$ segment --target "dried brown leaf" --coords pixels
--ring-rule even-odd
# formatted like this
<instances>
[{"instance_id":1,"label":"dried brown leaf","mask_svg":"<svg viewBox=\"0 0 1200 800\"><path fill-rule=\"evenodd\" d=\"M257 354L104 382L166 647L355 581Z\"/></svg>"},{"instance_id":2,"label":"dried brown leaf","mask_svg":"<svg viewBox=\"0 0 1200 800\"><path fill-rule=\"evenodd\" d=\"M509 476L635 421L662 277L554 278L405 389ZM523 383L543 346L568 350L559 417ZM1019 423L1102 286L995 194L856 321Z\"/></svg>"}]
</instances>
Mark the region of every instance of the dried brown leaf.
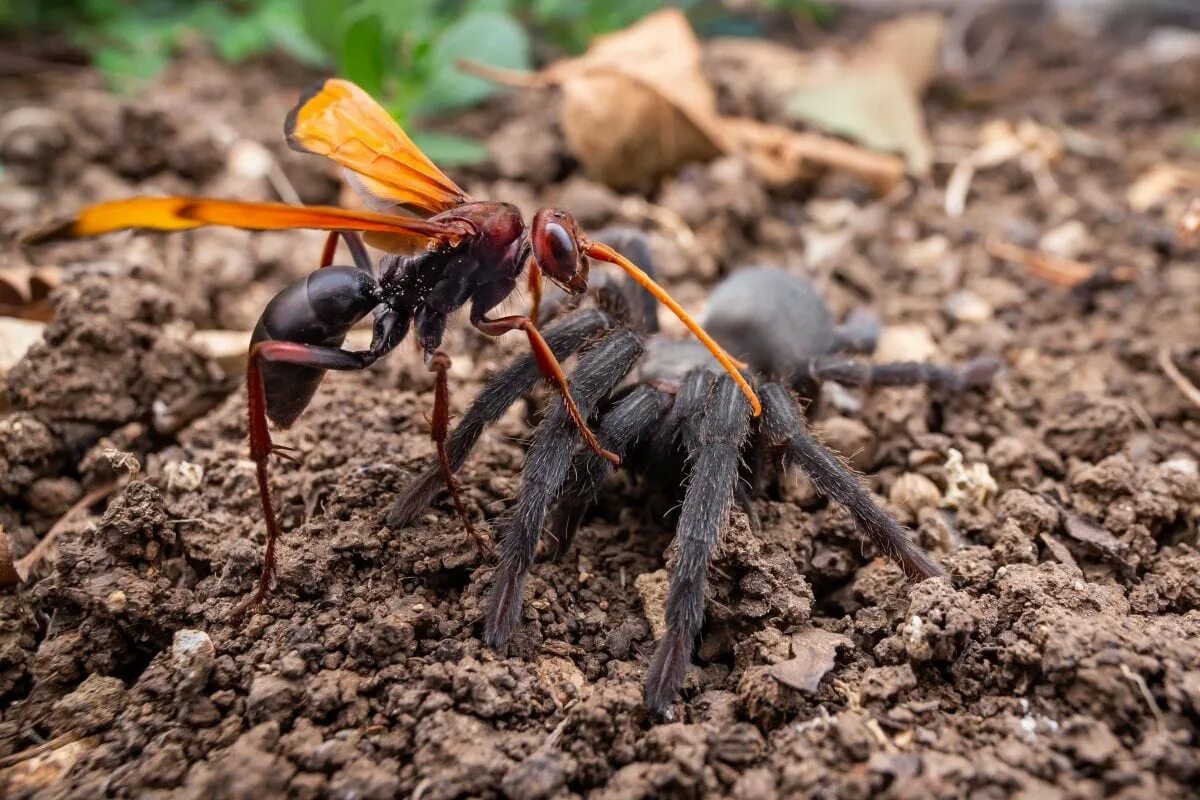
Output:
<instances>
[{"instance_id":1,"label":"dried brown leaf","mask_svg":"<svg viewBox=\"0 0 1200 800\"><path fill-rule=\"evenodd\" d=\"M891 63L913 91L919 94L929 86L937 72L941 46L946 30L946 20L943 15L935 13L915 13L882 23L875 27L864 42L855 50L855 58L861 61L883 59Z\"/></svg>"},{"instance_id":2,"label":"dried brown leaf","mask_svg":"<svg viewBox=\"0 0 1200 800\"><path fill-rule=\"evenodd\" d=\"M749 120L723 118L718 114L715 91L702 69L700 45L684 14L673 8L649 15L628 29L596 39L584 56L554 63L535 74L519 73L468 63L460 65L479 76L510 85L528 88L560 87L564 99L559 117L569 146L591 177L618 188L631 187L673 172L685 162L708 160L724 153L745 151L763 180L778 187L808 175L813 163L854 172L880 191L891 189L903 174L903 162L840 140Z\"/></svg>"},{"instance_id":3,"label":"dried brown leaf","mask_svg":"<svg viewBox=\"0 0 1200 800\"><path fill-rule=\"evenodd\" d=\"M710 159L729 149L718 125L715 91L702 71L699 42L685 16L677 9L666 9L650 15L625 30L595 39L584 56L555 62L536 75L539 83L560 86L563 92L561 119L568 144L591 176L617 188L631 186L674 171L684 162Z\"/></svg>"},{"instance_id":4,"label":"dried brown leaf","mask_svg":"<svg viewBox=\"0 0 1200 800\"><path fill-rule=\"evenodd\" d=\"M48 299L50 294L61 285L62 273L58 267L50 266L32 266L20 264L5 266L0 266L0 316L47 321L53 313Z\"/></svg>"},{"instance_id":5,"label":"dried brown leaf","mask_svg":"<svg viewBox=\"0 0 1200 800\"><path fill-rule=\"evenodd\" d=\"M822 678L836 665L836 652L839 647L852 646L853 642L847 636L814 627L810 627L794 635L791 642L792 658L771 666L770 673L775 679L792 688L810 693L818 690Z\"/></svg>"},{"instance_id":6,"label":"dried brown leaf","mask_svg":"<svg viewBox=\"0 0 1200 800\"><path fill-rule=\"evenodd\" d=\"M945 23L941 15L919 14L901 18L881 24L845 58L830 60L796 76L796 83L783 104L783 113L787 119L808 123L828 132L846 136L877 150L903 153L910 170L919 175L927 175L932 162L932 146L924 122L920 96L936 72Z\"/></svg>"},{"instance_id":7,"label":"dried brown leaf","mask_svg":"<svg viewBox=\"0 0 1200 800\"><path fill-rule=\"evenodd\" d=\"M1097 524L1074 512L1066 512L1064 516L1064 531L1075 541L1086 546L1101 555L1113 558L1120 558L1127 549L1125 543Z\"/></svg>"}]
</instances>

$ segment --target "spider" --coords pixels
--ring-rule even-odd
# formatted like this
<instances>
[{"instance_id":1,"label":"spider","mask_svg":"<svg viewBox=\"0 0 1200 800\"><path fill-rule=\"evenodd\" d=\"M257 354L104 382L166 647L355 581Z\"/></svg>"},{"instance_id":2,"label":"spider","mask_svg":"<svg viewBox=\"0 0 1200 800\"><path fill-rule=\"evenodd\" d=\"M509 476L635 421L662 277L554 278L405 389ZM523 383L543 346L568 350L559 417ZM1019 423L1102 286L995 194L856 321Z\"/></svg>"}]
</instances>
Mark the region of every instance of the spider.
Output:
<instances>
[{"instance_id":1,"label":"spider","mask_svg":"<svg viewBox=\"0 0 1200 800\"><path fill-rule=\"evenodd\" d=\"M763 415L756 420L743 393L702 346L660 333L653 299L631 281L593 278L597 306L575 310L546 329L546 340L560 358L580 352L569 386L580 410L595 423L600 442L630 467L650 474L654 466L683 464L687 480L676 529L678 556L666 602L666 631L649 662L644 699L648 708L664 717L681 688L704 617L704 598L710 559L735 499L746 505L758 489L769 453L781 455L784 468L800 468L820 493L845 507L868 539L913 581L944 575L944 570L908 537L904 528L875 502L843 460L810 435L795 395L812 400L822 381L862 386L923 384L956 392L988 383L1001 366L997 358L978 358L957 369L916 362L869 364L841 354L873 351L879 326L869 315L854 313L839 327L812 284L780 269L763 267L738 270L714 289L703 325L729 353L746 363L745 372L763 402ZM568 547L584 513L614 470L613 464L586 448L562 400L556 400L537 428L526 458L517 502L498 520L499 562L487 603L483 637L490 647L502 648L520 621L524 590L544 526L558 543L557 552ZM486 426L532 388L539 376L533 357L521 358L489 381L451 434L447 449L452 470L459 470ZM445 485L439 465L431 462L395 503L388 516L390 526L406 526ZM645 242L638 231L618 229L599 238L642 265L652 264ZM742 465L747 464L748 486L738 487Z\"/></svg>"}]
</instances>

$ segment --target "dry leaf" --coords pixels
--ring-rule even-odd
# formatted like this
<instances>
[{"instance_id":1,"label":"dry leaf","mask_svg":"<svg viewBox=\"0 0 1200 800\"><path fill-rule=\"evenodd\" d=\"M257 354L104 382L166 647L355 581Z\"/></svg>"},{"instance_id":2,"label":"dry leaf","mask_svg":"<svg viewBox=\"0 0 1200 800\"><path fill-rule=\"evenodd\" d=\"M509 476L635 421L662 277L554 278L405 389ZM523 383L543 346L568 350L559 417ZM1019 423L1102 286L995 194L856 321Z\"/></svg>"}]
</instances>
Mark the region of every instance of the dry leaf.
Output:
<instances>
[{"instance_id":1,"label":"dry leaf","mask_svg":"<svg viewBox=\"0 0 1200 800\"><path fill-rule=\"evenodd\" d=\"M1105 557L1120 558L1127 549L1126 544L1102 527L1080 515L1073 512L1066 512L1064 516L1064 529L1071 538Z\"/></svg>"},{"instance_id":2,"label":"dry leaf","mask_svg":"<svg viewBox=\"0 0 1200 800\"><path fill-rule=\"evenodd\" d=\"M794 91L784 107L786 119L808 123L828 132L846 136L877 150L903 153L910 168L918 175L927 175L932 159L932 149L925 130L920 106L896 71L884 68L873 68L840 74L818 85Z\"/></svg>"},{"instance_id":3,"label":"dry leaf","mask_svg":"<svg viewBox=\"0 0 1200 800\"><path fill-rule=\"evenodd\" d=\"M48 300L50 293L61 285L62 273L58 267L42 266L15 265L0 267L0 316L15 317L45 321L52 317L52 308Z\"/></svg>"},{"instance_id":4,"label":"dry leaf","mask_svg":"<svg viewBox=\"0 0 1200 800\"><path fill-rule=\"evenodd\" d=\"M813 163L853 172L884 193L903 177L903 163L840 140L745 119L724 118L718 115L715 91L702 70L700 45L685 16L675 8L649 15L628 29L596 39L584 56L554 63L537 74L515 73L468 62L460 65L477 75L509 85L529 88L560 87L564 96L560 116L568 145L591 177L618 188L632 187L673 172L685 162L707 160L725 153L744 150L765 182L779 187L808 174Z\"/></svg>"},{"instance_id":5,"label":"dry leaf","mask_svg":"<svg viewBox=\"0 0 1200 800\"><path fill-rule=\"evenodd\" d=\"M684 162L711 159L728 149L717 124L715 91L701 69L699 43L686 17L677 9L669 8L650 15L625 30L595 39L584 56L552 63L525 85L556 85L564 92L560 120L569 146L592 177L614 187L630 187L674 171ZM501 73L491 71L483 76L504 80Z\"/></svg>"},{"instance_id":6,"label":"dry leaf","mask_svg":"<svg viewBox=\"0 0 1200 800\"><path fill-rule=\"evenodd\" d=\"M794 635L791 642L792 658L771 666L770 673L775 679L792 688L810 693L817 691L823 677L835 667L837 647L852 646L853 642L847 636L814 627L810 627Z\"/></svg>"},{"instance_id":7,"label":"dry leaf","mask_svg":"<svg viewBox=\"0 0 1200 800\"><path fill-rule=\"evenodd\" d=\"M868 38L844 61L832 62L798 77L797 84L782 105L785 118L810 124L828 132L844 135L877 150L903 153L910 169L917 175L927 175L932 162L932 146L926 131L920 97L936 70L946 22L938 15L922 14L897 19L877 26Z\"/></svg>"},{"instance_id":8,"label":"dry leaf","mask_svg":"<svg viewBox=\"0 0 1200 800\"><path fill-rule=\"evenodd\" d=\"M860 60L873 60L881 58L891 63L905 79L908 86L918 94L923 92L931 83L937 72L940 51L946 28L946 21L943 15L935 13L916 13L885 22L875 27L862 45L856 49L856 57Z\"/></svg>"}]
</instances>

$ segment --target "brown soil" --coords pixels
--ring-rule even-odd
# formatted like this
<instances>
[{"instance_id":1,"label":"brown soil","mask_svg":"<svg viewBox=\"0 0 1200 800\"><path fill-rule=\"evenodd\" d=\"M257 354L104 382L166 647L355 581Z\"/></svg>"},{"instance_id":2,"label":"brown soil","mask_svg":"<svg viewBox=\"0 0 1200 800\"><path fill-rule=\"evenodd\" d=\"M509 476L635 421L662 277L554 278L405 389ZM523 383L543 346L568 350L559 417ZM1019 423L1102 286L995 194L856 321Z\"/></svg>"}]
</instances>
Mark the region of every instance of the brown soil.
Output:
<instances>
[{"instance_id":1,"label":"brown soil","mask_svg":"<svg viewBox=\"0 0 1200 800\"><path fill-rule=\"evenodd\" d=\"M1077 137L1054 171L1062 192L1045 196L1016 164L978 175L963 219L942 212L947 166L900 198L876 202L843 177L828 175L808 190L770 195L735 158L688 168L645 198L677 212L697 234L702 258L573 170L542 98L509 97L460 122L465 130L494 130L497 166L460 176L473 194L569 207L587 227L629 221L650 228L666 281L692 306L721 274L753 262L815 267L834 308L871 307L889 324L925 328L941 361L1001 353L1009 367L992 391L949 398L911 389L834 397L815 422L887 498L933 482L937 496L896 508L953 576L906 588L896 569L865 552L847 516L793 483L758 503L761 533L736 514L714 567L705 632L673 724L648 718L640 688L662 610L656 603L672 531L663 489L618 479L560 561L539 563L528 588L524 623L503 653L483 647L477 629L494 562L478 555L444 499L412 528L394 533L381 524L392 498L428 457L429 378L407 347L367 374L331 376L302 421L279 439L299 448L302 466L279 465L273 481L285 533L276 595L243 626L225 620L258 576L263 528L246 447L242 392L188 342L194 327L248 329L272 292L313 265L321 237L211 231L171 237L114 236L45 254L71 268L45 341L4 378L11 411L0 419L0 523L23 555L82 493L130 472L120 453L133 452L141 469L90 523L80 518L27 586L0 594L0 756L36 751L0 776L3 797L355 798L594 797L1185 797L1200 779L1199 412L1160 369L1160 347L1192 343L1200 324L1198 257L1175 241L1169 209L1130 213L1124 192L1152 164L1183 159L1197 127L1198 65L1129 73L1113 71L1103 48L1058 34L1019 45L1003 78L986 93L944 84L928 106L934 142L969 146L985 120L1034 118ZM0 227L11 259L15 232L84 202L143 190L275 199L246 148L265 144L306 201L337 201L334 173L283 148L278 125L304 79L265 66L236 71L191 56L136 102L106 96L87 71L2 81ZM1082 223L1078 257L1104 267L1133 267L1135 280L1063 291L987 254L983 240L995 233L1025 247L1072 219ZM530 422L519 408L487 435L461 475L469 509L492 521L515 495ZM521 345L454 332L457 409ZM943 507L951 449L995 479L970 483L954 508ZM813 647L832 664L812 691L793 687L797 661ZM985 299L991 313L953 315L965 290ZM725 98L748 96L735 75L719 75ZM1051 92L1029 76L1073 75Z\"/></svg>"}]
</instances>

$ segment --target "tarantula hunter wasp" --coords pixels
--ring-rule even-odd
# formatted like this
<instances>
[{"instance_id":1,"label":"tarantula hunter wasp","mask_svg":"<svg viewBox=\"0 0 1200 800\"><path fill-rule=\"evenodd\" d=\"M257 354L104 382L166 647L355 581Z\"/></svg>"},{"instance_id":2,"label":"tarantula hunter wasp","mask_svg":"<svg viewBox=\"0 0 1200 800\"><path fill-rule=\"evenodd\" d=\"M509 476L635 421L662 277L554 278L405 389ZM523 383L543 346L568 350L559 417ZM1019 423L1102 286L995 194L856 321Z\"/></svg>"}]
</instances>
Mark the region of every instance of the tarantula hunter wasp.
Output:
<instances>
[{"instance_id":1,"label":"tarantula hunter wasp","mask_svg":"<svg viewBox=\"0 0 1200 800\"><path fill-rule=\"evenodd\" d=\"M755 414L760 412L759 400L733 360L661 287L631 262L606 245L586 238L567 211L543 207L527 227L515 205L472 199L429 160L378 103L352 82L330 78L304 94L285 122L286 141L296 150L326 156L338 164L372 211L185 197L141 197L98 204L26 237L25 244L98 235L125 229L176 231L214 225L256 230L310 228L330 231L320 269L281 291L266 307L251 338L247 372L250 446L268 532L263 569L256 593L238 608L240 614L263 601L272 583L279 529L270 494L268 464L271 454L286 456L286 448L272 444L267 420L285 429L306 409L327 370L363 370L393 350L413 328L435 381L432 433L444 474L468 531L474 532L459 500L445 446L449 417L448 382L449 356L440 349L449 316L469 302L471 325L490 337L517 330L525 332L539 371L561 394L573 425L596 455L616 464L620 457L600 445L574 399L561 366L531 316L488 316L514 290L523 271L535 299L540 296L543 275L573 296L588 288L589 258L615 264L681 319L741 388ZM349 329L373 312L373 339L368 349L358 352L341 349ZM348 244L355 266L331 266L339 234ZM375 270L362 243L386 251Z\"/></svg>"},{"instance_id":2,"label":"tarantula hunter wasp","mask_svg":"<svg viewBox=\"0 0 1200 800\"><path fill-rule=\"evenodd\" d=\"M645 689L647 707L666 715L682 684L704 617L706 584L711 555L736 499L748 504L763 482L772 454L787 468L800 468L821 494L845 507L871 543L915 581L945 574L941 567L909 539L903 527L877 505L844 461L810 435L795 394L813 399L822 381L861 386L925 385L955 392L989 383L1001 365L997 359L982 356L957 369L916 362L870 364L842 354L873 351L879 325L857 313L839 327L811 283L776 268L749 268L735 272L713 290L703 325L728 352L748 363L747 373L764 405L759 419L735 383L717 370L701 346L659 334L655 301L628 281L592 279L598 307L577 310L547 327L547 339L563 358L572 351L581 351L570 381L579 410L596 423L600 445L625 459L626 466L649 474L687 475L675 536L678 552L666 602L666 630L650 662ZM501 555L486 609L483 638L493 647L503 647L521 619L524 589L545 526L560 553L569 543L614 466L585 447L565 405L559 399L539 424L523 468L522 485L514 504L496 525ZM526 356L492 378L450 435L447 449L451 471L459 470L485 428L537 382L536 365ZM444 484L444 470L432 463L397 500L388 518L392 525L406 525L424 510ZM650 269L649 253L636 231L599 235ZM739 477L748 479L748 491L738 492Z\"/></svg>"}]
</instances>

